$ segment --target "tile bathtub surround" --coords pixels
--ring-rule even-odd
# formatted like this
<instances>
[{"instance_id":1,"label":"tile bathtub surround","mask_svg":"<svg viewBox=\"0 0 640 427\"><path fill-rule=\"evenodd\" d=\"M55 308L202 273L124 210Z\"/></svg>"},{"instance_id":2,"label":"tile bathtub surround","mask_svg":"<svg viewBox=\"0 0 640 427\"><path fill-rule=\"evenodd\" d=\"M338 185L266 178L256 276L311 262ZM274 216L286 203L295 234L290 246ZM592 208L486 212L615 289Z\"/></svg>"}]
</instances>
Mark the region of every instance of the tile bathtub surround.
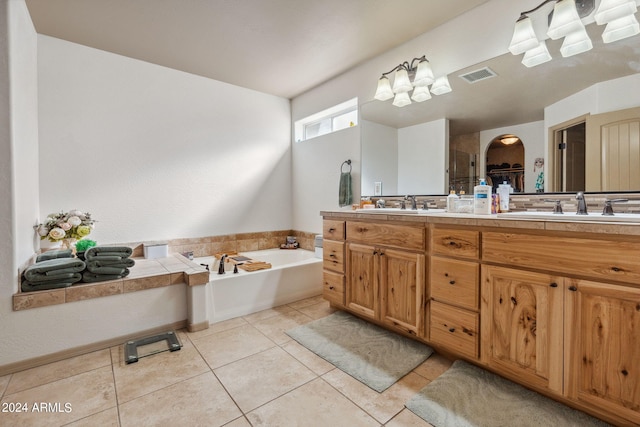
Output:
<instances>
[{"instance_id":1,"label":"tile bathtub surround","mask_svg":"<svg viewBox=\"0 0 640 427\"><path fill-rule=\"evenodd\" d=\"M152 259L135 258L136 264L130 270L130 275L122 279L93 283L81 283L65 288L44 291L24 292L19 292L13 295L13 311L23 310L52 305L68 303L154 288L179 284L190 286L202 285L208 283L210 273L202 267L190 261L178 254L172 254L168 258Z\"/></svg>"},{"instance_id":2,"label":"tile bathtub surround","mask_svg":"<svg viewBox=\"0 0 640 427\"><path fill-rule=\"evenodd\" d=\"M186 420L191 425L230 426L314 425L319 426L349 425L358 426L430 426L403 407L407 397L448 369L451 362L436 354L382 394L373 392L344 374L332 365L290 339L285 341L278 330L293 324L303 324L333 312L327 302L318 296L249 315L214 324L210 329L193 333L178 331L183 347L180 351L159 353L129 365L124 364L121 345L0 377L0 398L2 403L17 402L58 402L70 404L72 411L57 413L2 413L2 424L38 426L67 425L106 425L119 426L184 424Z\"/></svg>"}]
</instances>

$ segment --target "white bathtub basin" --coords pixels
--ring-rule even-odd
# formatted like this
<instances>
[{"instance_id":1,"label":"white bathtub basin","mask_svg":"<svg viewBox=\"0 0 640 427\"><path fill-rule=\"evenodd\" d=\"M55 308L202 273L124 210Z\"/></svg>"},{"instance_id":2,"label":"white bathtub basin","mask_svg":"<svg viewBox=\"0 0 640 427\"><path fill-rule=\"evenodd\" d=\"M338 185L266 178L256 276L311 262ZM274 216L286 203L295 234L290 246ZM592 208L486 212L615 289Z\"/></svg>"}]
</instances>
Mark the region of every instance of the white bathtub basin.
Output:
<instances>
[{"instance_id":1,"label":"white bathtub basin","mask_svg":"<svg viewBox=\"0 0 640 427\"><path fill-rule=\"evenodd\" d=\"M617 213L612 216L608 215L602 215L601 212L589 212L588 215L578 215L574 212L566 212L563 214L555 214L551 212L525 211L519 212L498 213L498 218L508 218L552 220L563 221L585 221L608 222L621 222L640 223L640 214L621 213Z\"/></svg>"}]
</instances>

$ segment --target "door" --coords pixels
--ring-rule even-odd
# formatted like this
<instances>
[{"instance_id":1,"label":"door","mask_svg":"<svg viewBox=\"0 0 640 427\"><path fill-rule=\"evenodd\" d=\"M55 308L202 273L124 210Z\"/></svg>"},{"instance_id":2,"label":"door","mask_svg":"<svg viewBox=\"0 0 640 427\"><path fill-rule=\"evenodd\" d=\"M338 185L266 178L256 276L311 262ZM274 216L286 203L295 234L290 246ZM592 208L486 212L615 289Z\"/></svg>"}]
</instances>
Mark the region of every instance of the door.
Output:
<instances>
[{"instance_id":1,"label":"door","mask_svg":"<svg viewBox=\"0 0 640 427\"><path fill-rule=\"evenodd\" d=\"M378 251L380 266L381 320L393 327L416 336L424 334L423 315L425 274L425 255L383 248Z\"/></svg>"},{"instance_id":2,"label":"door","mask_svg":"<svg viewBox=\"0 0 640 427\"><path fill-rule=\"evenodd\" d=\"M586 123L586 133L587 137L585 150L586 160L586 191L616 191L637 190L640 186L640 108L633 108L609 113L588 116Z\"/></svg>"},{"instance_id":3,"label":"door","mask_svg":"<svg viewBox=\"0 0 640 427\"><path fill-rule=\"evenodd\" d=\"M640 289L576 279L567 279L566 294L567 307L566 338L566 375L567 393L569 397L590 405L604 409L640 424L640 330Z\"/></svg>"},{"instance_id":4,"label":"door","mask_svg":"<svg viewBox=\"0 0 640 427\"><path fill-rule=\"evenodd\" d=\"M374 246L349 243L347 247L347 282L345 291L346 307L361 315L374 319L379 318L378 295L378 281L376 276L378 275L377 251Z\"/></svg>"},{"instance_id":5,"label":"door","mask_svg":"<svg viewBox=\"0 0 640 427\"><path fill-rule=\"evenodd\" d=\"M528 384L544 387L562 393L563 333L563 298L562 279L551 275L491 266L484 266L482 283L481 338L482 358L484 362Z\"/></svg>"}]
</instances>

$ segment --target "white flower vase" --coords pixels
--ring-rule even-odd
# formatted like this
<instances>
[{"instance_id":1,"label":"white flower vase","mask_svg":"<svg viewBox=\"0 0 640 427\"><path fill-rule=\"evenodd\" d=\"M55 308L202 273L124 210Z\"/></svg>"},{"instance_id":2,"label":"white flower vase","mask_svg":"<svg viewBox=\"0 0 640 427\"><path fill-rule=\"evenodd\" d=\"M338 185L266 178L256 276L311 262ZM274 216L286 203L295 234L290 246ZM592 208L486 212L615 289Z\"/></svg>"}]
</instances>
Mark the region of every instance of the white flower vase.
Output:
<instances>
[{"instance_id":1,"label":"white flower vase","mask_svg":"<svg viewBox=\"0 0 640 427\"><path fill-rule=\"evenodd\" d=\"M46 239L40 241L40 248L41 252L44 252L49 250L60 249L62 245L62 241L58 241L52 242Z\"/></svg>"}]
</instances>

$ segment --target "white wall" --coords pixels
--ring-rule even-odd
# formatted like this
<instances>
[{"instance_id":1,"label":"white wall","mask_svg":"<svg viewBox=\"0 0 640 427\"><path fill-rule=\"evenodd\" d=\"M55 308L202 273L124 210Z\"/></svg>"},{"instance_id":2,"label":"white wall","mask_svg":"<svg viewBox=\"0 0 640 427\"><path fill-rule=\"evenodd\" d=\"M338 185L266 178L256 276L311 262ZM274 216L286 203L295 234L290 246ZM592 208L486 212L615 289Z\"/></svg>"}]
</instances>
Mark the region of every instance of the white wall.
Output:
<instances>
[{"instance_id":1,"label":"white wall","mask_svg":"<svg viewBox=\"0 0 640 427\"><path fill-rule=\"evenodd\" d=\"M290 108L288 100L53 38L39 34L38 47L40 138L40 178L41 216L60 210L78 209L89 211L98 222L95 232L89 236L100 243L127 242L287 229L291 228L291 195Z\"/></svg>"},{"instance_id":2,"label":"white wall","mask_svg":"<svg viewBox=\"0 0 640 427\"><path fill-rule=\"evenodd\" d=\"M361 194L372 196L374 195L374 190L375 182L382 182L382 195L398 195L398 129L369 121L361 121L361 141L362 145L361 150L362 163L361 184L362 182Z\"/></svg>"},{"instance_id":3,"label":"white wall","mask_svg":"<svg viewBox=\"0 0 640 427\"><path fill-rule=\"evenodd\" d=\"M513 134L517 136L522 140L525 151L525 161L524 165L525 173L525 192L535 192L535 183L537 175L533 170L535 158L540 157L545 158L545 138L546 130L544 121L538 121L529 123L482 131L480 133L480 161L479 176L483 177L485 173L486 159L487 148L494 138L504 134Z\"/></svg>"},{"instance_id":4,"label":"white wall","mask_svg":"<svg viewBox=\"0 0 640 427\"><path fill-rule=\"evenodd\" d=\"M447 174L449 139L449 133L448 120L443 119L398 129L398 191L400 195L433 194L442 194L446 193L448 178Z\"/></svg>"},{"instance_id":5,"label":"white wall","mask_svg":"<svg viewBox=\"0 0 640 427\"><path fill-rule=\"evenodd\" d=\"M285 207L293 207L293 228L321 234L322 230L322 218L320 214L320 210L340 210L338 196L341 168L342 163L348 159L352 159L352 184L354 203L358 202L360 198L360 126L354 126L343 130L293 144L292 153L292 171L293 181L292 198ZM341 209L350 210L350 205Z\"/></svg>"}]
</instances>

